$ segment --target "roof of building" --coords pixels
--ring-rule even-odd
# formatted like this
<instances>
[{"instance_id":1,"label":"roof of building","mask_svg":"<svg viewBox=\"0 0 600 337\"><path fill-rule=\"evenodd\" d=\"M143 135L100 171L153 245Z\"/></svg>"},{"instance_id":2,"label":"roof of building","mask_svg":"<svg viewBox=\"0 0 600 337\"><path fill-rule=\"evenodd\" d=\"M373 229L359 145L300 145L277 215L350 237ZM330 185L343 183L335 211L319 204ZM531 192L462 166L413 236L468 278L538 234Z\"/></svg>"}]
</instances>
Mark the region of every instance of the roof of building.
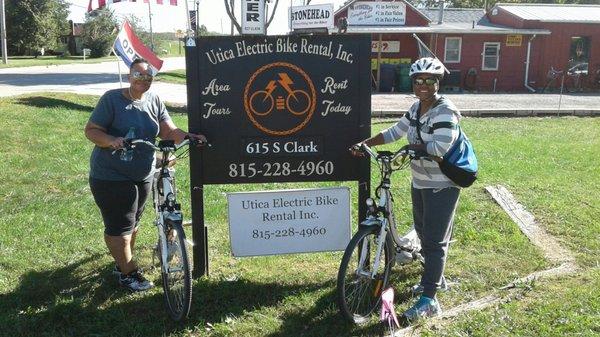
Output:
<instances>
[{"instance_id":1,"label":"roof of building","mask_svg":"<svg viewBox=\"0 0 600 337\"><path fill-rule=\"evenodd\" d=\"M550 34L550 31L543 29L520 29L491 23L483 10L479 9L448 8L444 9L444 15L442 24L438 24L439 9L428 9L418 9L431 20L429 26L348 26L347 33L429 33L452 34L518 34L529 35L533 34L544 35Z\"/></svg>"},{"instance_id":2,"label":"roof of building","mask_svg":"<svg viewBox=\"0 0 600 337\"><path fill-rule=\"evenodd\" d=\"M513 4L497 3L490 12L493 16L495 8L500 8L524 20L533 20L543 22L568 23L600 23L600 5L568 5L546 4Z\"/></svg>"},{"instance_id":3,"label":"roof of building","mask_svg":"<svg viewBox=\"0 0 600 337\"><path fill-rule=\"evenodd\" d=\"M483 9L476 9L454 8L445 8L443 12L443 22L465 22L470 23L473 21L477 22L486 15ZM424 14L429 18L431 22L438 22L440 8L419 8L418 10Z\"/></svg>"}]
</instances>

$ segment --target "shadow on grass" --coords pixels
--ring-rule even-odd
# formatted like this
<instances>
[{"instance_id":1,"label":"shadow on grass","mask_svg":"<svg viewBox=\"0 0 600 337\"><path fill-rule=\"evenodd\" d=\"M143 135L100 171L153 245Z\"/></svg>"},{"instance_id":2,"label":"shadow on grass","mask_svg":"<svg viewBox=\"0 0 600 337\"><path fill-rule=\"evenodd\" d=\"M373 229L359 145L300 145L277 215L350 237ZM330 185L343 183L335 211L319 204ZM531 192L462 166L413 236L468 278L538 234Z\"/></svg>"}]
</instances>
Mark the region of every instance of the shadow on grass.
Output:
<instances>
[{"instance_id":1,"label":"shadow on grass","mask_svg":"<svg viewBox=\"0 0 600 337\"><path fill-rule=\"evenodd\" d=\"M282 326L270 337L287 336L371 336L379 334L379 326L357 327L343 320L335 304L334 280L304 284L257 283L242 279L233 282L207 279L202 279L194 283L192 311L186 322L176 323L168 318L163 301L162 290L159 285L148 293L131 294L118 286L112 271L113 265L109 263L99 267L97 261L104 258L100 253L53 270L29 271L21 276L19 285L14 291L0 295L0 326L11 327L11 335L28 336L49 335L74 336L79 335L112 336L117 335L162 336L174 333L198 332L203 335L208 324L224 322L230 317L241 317L266 307L278 308L289 297L319 292L317 300L305 309L281 313Z\"/></svg>"},{"instance_id":2,"label":"shadow on grass","mask_svg":"<svg viewBox=\"0 0 600 337\"><path fill-rule=\"evenodd\" d=\"M41 108L54 108L74 110L92 113L94 106L80 104L72 101L55 98L48 97L44 96L30 96L26 97L18 98L15 102L22 105L31 106Z\"/></svg>"}]
</instances>

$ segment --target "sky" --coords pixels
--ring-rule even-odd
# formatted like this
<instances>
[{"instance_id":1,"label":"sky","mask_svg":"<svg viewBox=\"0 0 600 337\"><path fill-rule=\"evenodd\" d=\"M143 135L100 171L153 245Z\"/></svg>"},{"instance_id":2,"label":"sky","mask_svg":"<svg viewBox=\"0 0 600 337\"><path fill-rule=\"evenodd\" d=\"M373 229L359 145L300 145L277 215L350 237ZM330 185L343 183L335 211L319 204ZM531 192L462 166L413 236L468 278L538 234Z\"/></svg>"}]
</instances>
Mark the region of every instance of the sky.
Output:
<instances>
[{"instance_id":1,"label":"sky","mask_svg":"<svg viewBox=\"0 0 600 337\"><path fill-rule=\"evenodd\" d=\"M163 5L152 5L152 26L154 32L174 32L179 29L185 31L186 25L185 8L185 4L184 0L179 0L179 6ZM209 31L226 34L230 34L230 20L226 12L223 0L199 0L200 13L199 18L199 22L207 27ZM302 5L304 0L280 0L275 17L268 29L268 35L289 33L288 10L291 2L294 6ZM110 6L120 18L134 13L140 19L142 23L148 23L148 5L140 1L138 2L131 2L117 3ZM69 19L75 22L84 22L89 0L65 0L71 4ZM344 0L312 0L311 5L316 4L333 3L336 11L344 2ZM241 10L238 5L242 0L236 0L236 11L235 13L238 19L241 15ZM192 0L189 0L189 9L192 10L196 2ZM152 0L154 4L157 2Z\"/></svg>"}]
</instances>

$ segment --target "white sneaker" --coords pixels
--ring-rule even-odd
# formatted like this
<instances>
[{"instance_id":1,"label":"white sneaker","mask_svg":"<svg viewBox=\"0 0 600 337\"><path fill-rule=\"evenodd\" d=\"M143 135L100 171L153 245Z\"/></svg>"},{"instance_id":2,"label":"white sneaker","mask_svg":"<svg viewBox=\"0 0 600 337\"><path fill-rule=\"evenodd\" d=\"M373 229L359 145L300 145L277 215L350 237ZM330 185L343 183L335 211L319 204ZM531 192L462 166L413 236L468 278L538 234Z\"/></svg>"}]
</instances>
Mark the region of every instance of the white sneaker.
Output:
<instances>
[{"instance_id":1,"label":"white sneaker","mask_svg":"<svg viewBox=\"0 0 600 337\"><path fill-rule=\"evenodd\" d=\"M145 278L140 271L135 270L126 275L124 274L119 275L119 284L124 287L133 292L144 291L148 290L154 287L153 283Z\"/></svg>"}]
</instances>

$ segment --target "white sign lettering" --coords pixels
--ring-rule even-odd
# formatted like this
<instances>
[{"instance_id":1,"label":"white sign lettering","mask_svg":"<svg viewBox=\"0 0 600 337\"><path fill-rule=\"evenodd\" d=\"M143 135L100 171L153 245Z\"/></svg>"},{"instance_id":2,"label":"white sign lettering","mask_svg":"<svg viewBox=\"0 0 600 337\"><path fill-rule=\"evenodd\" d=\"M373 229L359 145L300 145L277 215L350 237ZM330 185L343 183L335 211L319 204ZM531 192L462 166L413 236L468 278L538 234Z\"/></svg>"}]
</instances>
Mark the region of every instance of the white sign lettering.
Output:
<instances>
[{"instance_id":1,"label":"white sign lettering","mask_svg":"<svg viewBox=\"0 0 600 337\"><path fill-rule=\"evenodd\" d=\"M347 187L332 188L231 193L227 194L231 245L235 257L344 250L350 238L350 193Z\"/></svg>"}]
</instances>

